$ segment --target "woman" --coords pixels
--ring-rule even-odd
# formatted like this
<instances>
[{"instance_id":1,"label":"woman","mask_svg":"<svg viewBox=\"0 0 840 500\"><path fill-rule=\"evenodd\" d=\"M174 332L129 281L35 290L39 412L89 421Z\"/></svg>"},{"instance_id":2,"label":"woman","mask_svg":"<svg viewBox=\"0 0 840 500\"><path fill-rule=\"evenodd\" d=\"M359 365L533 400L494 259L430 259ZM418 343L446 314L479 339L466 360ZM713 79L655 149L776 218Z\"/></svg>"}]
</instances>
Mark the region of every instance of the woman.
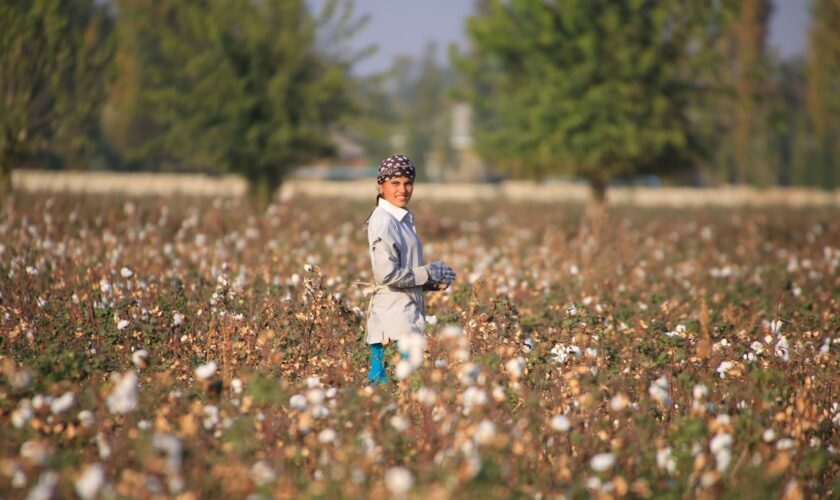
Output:
<instances>
[{"instance_id":1,"label":"woman","mask_svg":"<svg viewBox=\"0 0 840 500\"><path fill-rule=\"evenodd\" d=\"M368 381L374 385L387 380L383 346L409 335L422 335L425 328L423 290L443 290L455 280L455 273L450 267L438 261L424 266L421 243L416 233L413 213L406 208L413 193L415 169L410 159L402 155L392 155L381 162L378 169L376 206L362 228L367 231L374 281L374 285L368 289L372 294L368 311L366 340L371 350L371 363Z\"/></svg>"}]
</instances>

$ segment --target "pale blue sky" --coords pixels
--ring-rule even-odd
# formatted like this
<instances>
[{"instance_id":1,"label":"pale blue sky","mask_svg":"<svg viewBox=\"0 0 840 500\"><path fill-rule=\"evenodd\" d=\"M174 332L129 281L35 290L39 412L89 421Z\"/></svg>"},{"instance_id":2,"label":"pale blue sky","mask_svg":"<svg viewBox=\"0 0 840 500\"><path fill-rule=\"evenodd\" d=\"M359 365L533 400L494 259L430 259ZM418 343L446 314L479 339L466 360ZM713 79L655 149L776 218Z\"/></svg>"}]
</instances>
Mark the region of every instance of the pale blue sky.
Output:
<instances>
[{"instance_id":1,"label":"pale blue sky","mask_svg":"<svg viewBox=\"0 0 840 500\"><path fill-rule=\"evenodd\" d=\"M455 42L461 44L465 42L464 21L472 12L473 0L356 0L356 10L358 14L370 13L370 21L366 28L356 37L354 45L363 46L375 43L380 47L377 53L358 63L356 73L362 75L386 69L397 54L421 55L429 41L435 41L442 61L449 42ZM802 53L807 42L808 9L809 0L774 0L775 11L771 23L770 43L783 58Z\"/></svg>"}]
</instances>

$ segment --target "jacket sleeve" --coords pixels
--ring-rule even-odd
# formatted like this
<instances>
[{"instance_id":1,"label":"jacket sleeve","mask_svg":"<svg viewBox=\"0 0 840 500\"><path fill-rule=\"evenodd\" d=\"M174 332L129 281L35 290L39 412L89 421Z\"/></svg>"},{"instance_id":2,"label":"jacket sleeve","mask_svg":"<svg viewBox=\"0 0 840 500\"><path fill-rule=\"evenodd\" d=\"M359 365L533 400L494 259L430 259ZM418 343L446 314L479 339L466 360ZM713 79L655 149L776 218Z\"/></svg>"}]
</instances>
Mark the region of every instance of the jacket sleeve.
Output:
<instances>
[{"instance_id":1,"label":"jacket sleeve","mask_svg":"<svg viewBox=\"0 0 840 500\"><path fill-rule=\"evenodd\" d=\"M374 280L378 284L400 288L408 288L425 285L429 280L427 266L408 267L403 262L396 241L394 228L387 224L372 224L369 228L369 240Z\"/></svg>"}]
</instances>

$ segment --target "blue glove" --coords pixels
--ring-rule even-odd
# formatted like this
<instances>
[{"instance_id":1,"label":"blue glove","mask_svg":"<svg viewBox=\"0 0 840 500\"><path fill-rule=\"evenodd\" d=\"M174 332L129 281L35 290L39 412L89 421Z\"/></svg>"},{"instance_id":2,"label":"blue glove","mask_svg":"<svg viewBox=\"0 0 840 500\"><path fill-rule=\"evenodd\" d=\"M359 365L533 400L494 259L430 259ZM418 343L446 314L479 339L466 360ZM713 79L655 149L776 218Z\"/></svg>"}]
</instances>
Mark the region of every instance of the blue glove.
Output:
<instances>
[{"instance_id":1,"label":"blue glove","mask_svg":"<svg viewBox=\"0 0 840 500\"><path fill-rule=\"evenodd\" d=\"M430 280L436 283L443 283L450 284L455 280L456 276L454 270L442 262L438 261L434 261L428 267Z\"/></svg>"}]
</instances>

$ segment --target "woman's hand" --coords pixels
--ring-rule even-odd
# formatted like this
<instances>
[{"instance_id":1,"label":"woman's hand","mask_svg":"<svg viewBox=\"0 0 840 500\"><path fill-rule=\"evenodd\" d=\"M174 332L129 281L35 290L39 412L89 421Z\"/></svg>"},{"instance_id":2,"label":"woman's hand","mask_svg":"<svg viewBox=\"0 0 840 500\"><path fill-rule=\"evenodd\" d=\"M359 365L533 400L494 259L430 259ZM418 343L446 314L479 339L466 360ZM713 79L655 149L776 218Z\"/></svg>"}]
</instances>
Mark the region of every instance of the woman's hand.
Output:
<instances>
[{"instance_id":1,"label":"woman's hand","mask_svg":"<svg viewBox=\"0 0 840 500\"><path fill-rule=\"evenodd\" d=\"M429 266L429 276L430 280L436 283L440 283L451 284L456 278L456 274L452 268L440 261L434 261Z\"/></svg>"}]
</instances>

